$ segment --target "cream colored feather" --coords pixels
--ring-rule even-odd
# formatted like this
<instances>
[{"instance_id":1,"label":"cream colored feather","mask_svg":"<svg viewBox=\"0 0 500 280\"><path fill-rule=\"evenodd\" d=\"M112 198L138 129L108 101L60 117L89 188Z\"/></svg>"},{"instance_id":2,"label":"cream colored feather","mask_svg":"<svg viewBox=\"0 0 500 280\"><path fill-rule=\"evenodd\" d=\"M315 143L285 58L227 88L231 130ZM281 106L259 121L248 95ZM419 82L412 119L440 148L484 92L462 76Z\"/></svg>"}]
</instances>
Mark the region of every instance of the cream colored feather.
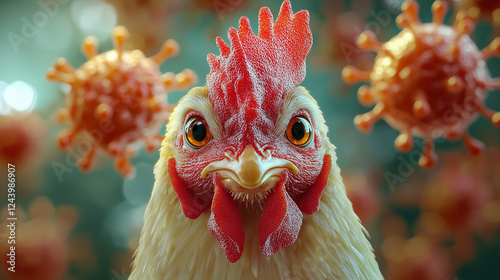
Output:
<instances>
[{"instance_id":1,"label":"cream colored feather","mask_svg":"<svg viewBox=\"0 0 500 280\"><path fill-rule=\"evenodd\" d=\"M210 233L207 226L210 213L205 213L195 220L188 219L182 213L180 203L168 177L167 164L169 158L175 157L177 161L182 161L182 154L174 148L174 141L182 127L182 122L187 111L194 109L203 113L210 127L217 133L221 133L220 126L209 101L206 87L198 87L191 90L181 101L173 113L167 127L167 134L162 144L160 159L154 169L156 180L150 201L146 209L144 225L133 265L131 280L156 279L285 279L383 279L370 244L365 236L366 232L353 210L340 175L340 170L336 163L335 147L327 139L327 128L317 104L304 88L298 87L286 97L280 116L284 118L295 111L297 106L308 109L317 128L327 144L323 148L326 153L332 156L333 165L327 185L322 194L319 211L311 215L304 215L303 222L298 238L292 245L269 257L262 256L258 242L257 228L260 211L249 211L246 207L240 206L245 232L245 247L241 259L234 263L228 262L217 241ZM277 131L282 126L278 120Z\"/></svg>"}]
</instances>

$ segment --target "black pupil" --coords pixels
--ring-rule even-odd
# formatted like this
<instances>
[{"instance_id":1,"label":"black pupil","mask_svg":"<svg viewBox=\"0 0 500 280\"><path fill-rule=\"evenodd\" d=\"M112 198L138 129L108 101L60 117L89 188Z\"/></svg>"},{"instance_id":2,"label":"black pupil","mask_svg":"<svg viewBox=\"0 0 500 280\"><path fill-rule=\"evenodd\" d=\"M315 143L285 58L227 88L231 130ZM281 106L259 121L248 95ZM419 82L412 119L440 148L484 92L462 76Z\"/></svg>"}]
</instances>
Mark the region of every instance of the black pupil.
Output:
<instances>
[{"instance_id":1,"label":"black pupil","mask_svg":"<svg viewBox=\"0 0 500 280\"><path fill-rule=\"evenodd\" d=\"M192 132L193 137L196 141L200 142L204 140L206 136L207 132L205 125L201 122L197 122L193 125Z\"/></svg>"},{"instance_id":2,"label":"black pupil","mask_svg":"<svg viewBox=\"0 0 500 280\"><path fill-rule=\"evenodd\" d=\"M293 138L296 140L300 140L303 139L306 133L306 130L304 124L300 120L293 124L293 125L291 130Z\"/></svg>"}]
</instances>

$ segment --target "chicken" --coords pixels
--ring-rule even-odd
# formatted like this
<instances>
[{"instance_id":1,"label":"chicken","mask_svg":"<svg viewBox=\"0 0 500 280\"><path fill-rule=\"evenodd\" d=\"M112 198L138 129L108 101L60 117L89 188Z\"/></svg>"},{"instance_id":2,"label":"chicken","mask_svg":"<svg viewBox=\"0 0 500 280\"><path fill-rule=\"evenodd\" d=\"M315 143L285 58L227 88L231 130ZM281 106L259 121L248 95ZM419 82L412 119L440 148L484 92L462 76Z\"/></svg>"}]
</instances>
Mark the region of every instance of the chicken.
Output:
<instances>
[{"instance_id":1,"label":"chicken","mask_svg":"<svg viewBox=\"0 0 500 280\"><path fill-rule=\"evenodd\" d=\"M155 167L155 183L151 198L146 210L144 224L130 279L382 279L372 248L365 235L365 231L348 200L336 161L335 147L329 141L323 116L316 102L304 87L298 86L305 77L305 60L312 44L308 11L303 11L293 14L289 1L284 1L275 24L269 8L260 9L258 36L253 34L247 17L240 18L239 29L230 28L228 34L230 47L219 37L216 41L221 53L218 57L210 53L207 59L211 68L205 87L195 87L184 96L170 117L158 162Z\"/></svg>"}]
</instances>

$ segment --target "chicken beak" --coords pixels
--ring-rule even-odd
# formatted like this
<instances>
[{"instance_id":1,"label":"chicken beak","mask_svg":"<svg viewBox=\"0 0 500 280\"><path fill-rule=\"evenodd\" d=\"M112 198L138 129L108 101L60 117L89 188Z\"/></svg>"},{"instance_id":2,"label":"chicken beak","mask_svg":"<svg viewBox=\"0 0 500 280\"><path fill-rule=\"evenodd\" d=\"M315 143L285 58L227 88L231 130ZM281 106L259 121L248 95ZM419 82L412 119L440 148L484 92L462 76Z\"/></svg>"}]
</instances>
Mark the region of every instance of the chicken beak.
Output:
<instances>
[{"instance_id":1,"label":"chicken beak","mask_svg":"<svg viewBox=\"0 0 500 280\"><path fill-rule=\"evenodd\" d=\"M245 233L242 218L238 204L232 195L227 190L228 186L222 179L222 175L232 174L237 177L242 187L249 188L243 182L250 184L250 186L259 185L270 171L288 168L293 171L297 170L295 166L287 161L281 160L279 165L272 163L276 160L260 157L251 146L247 146L238 160L225 159L208 166L204 169L202 177L206 177L210 172L214 172L213 180L215 188L208 225L210 231L220 244L222 250L229 261L233 263L239 260L242 256L245 240ZM289 195L286 189L286 184L288 180L288 172L279 172L279 176L276 181L268 179L263 182L273 181L270 183L274 188L267 197L260 216L257 230L259 246L263 255L270 256L294 243L298 236L302 224L303 216L302 212L309 214L318 211L322 192L327 183L332 163L330 155L325 155L322 169L315 183L310 186L295 200ZM261 190L270 187L268 183L264 188L258 188ZM229 170L221 168L233 167Z\"/></svg>"},{"instance_id":2,"label":"chicken beak","mask_svg":"<svg viewBox=\"0 0 500 280\"><path fill-rule=\"evenodd\" d=\"M210 163L202 170L201 178L206 178L210 173L214 173L213 179L215 187L208 227L211 233L219 242L224 253L230 262L236 262L241 256L243 251L245 238L244 228L237 201L227 190L237 194L263 193L275 187L279 190L270 193L263 210L263 222L259 222L259 243L265 256L273 254L282 247L290 245L296 238L302 222L302 214L285 190L285 185L288 173L282 171L289 170L297 175L298 169L294 164L287 160L270 156L269 152L261 156L257 153L252 145L247 145L241 155L237 158L228 153L223 160ZM289 219L294 221L282 223L281 221Z\"/></svg>"},{"instance_id":3,"label":"chicken beak","mask_svg":"<svg viewBox=\"0 0 500 280\"><path fill-rule=\"evenodd\" d=\"M257 153L252 145L247 145L241 155L236 159L227 157L222 160L213 162L206 166L201 173L201 178L206 178L210 173L215 172L219 173L221 176L221 180L225 186L235 191L237 188L235 184L246 190L254 190L258 188L268 181L278 181L282 171L289 170L295 174L298 174L298 169L294 164L287 160L279 158L275 158L268 155L261 156ZM273 177L276 180L268 180Z\"/></svg>"}]
</instances>

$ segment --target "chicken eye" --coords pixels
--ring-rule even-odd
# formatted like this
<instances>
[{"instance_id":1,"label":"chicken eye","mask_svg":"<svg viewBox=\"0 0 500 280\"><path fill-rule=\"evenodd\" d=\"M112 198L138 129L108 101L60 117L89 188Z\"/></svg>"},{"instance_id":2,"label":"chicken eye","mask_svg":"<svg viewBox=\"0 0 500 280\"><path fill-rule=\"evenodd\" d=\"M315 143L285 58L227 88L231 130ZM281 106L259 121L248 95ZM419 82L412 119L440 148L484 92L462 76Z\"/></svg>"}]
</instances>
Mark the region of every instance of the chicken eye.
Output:
<instances>
[{"instance_id":1,"label":"chicken eye","mask_svg":"<svg viewBox=\"0 0 500 280\"><path fill-rule=\"evenodd\" d=\"M305 147L310 142L312 134L312 128L308 120L304 117L296 116L298 117L293 117L290 121L286 130L286 136L289 141L293 144L300 147Z\"/></svg>"},{"instance_id":2,"label":"chicken eye","mask_svg":"<svg viewBox=\"0 0 500 280\"><path fill-rule=\"evenodd\" d=\"M195 116L190 118L187 122L185 126L185 137L190 146L194 148L200 148L207 144L211 139L211 133L206 122L203 118L198 116Z\"/></svg>"}]
</instances>

